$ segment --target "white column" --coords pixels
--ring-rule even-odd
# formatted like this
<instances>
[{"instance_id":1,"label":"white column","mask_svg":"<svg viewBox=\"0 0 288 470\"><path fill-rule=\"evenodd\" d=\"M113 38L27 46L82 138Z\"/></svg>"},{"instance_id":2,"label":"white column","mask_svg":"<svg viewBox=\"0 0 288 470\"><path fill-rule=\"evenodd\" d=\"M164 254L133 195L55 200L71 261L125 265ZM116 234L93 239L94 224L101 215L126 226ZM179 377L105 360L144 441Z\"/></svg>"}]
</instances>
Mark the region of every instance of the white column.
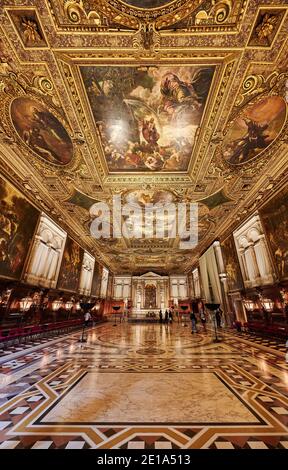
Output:
<instances>
[{"instance_id":1,"label":"white column","mask_svg":"<svg viewBox=\"0 0 288 470\"><path fill-rule=\"evenodd\" d=\"M44 276L43 277L45 270L46 262L50 252L51 248L48 244L41 243L42 247L41 254L41 256L37 270L37 277L41 279L42 280Z\"/></svg>"},{"instance_id":2,"label":"white column","mask_svg":"<svg viewBox=\"0 0 288 470\"><path fill-rule=\"evenodd\" d=\"M36 235L34 244L32 248L31 257L31 264L28 268L28 274L37 275L38 267L41 260L41 254L42 248L41 237Z\"/></svg>"},{"instance_id":3,"label":"white column","mask_svg":"<svg viewBox=\"0 0 288 470\"><path fill-rule=\"evenodd\" d=\"M179 297L182 299L187 298L187 291L185 283L182 281L178 281Z\"/></svg>"},{"instance_id":4,"label":"white column","mask_svg":"<svg viewBox=\"0 0 288 470\"><path fill-rule=\"evenodd\" d=\"M247 265L246 266L245 250L246 249L243 248L239 249L239 261L244 281L250 280L249 279Z\"/></svg>"},{"instance_id":5,"label":"white column","mask_svg":"<svg viewBox=\"0 0 288 470\"><path fill-rule=\"evenodd\" d=\"M88 269L87 274L86 285L87 295L90 295L91 293L92 282L93 270L91 266L89 266L89 271Z\"/></svg>"},{"instance_id":6,"label":"white column","mask_svg":"<svg viewBox=\"0 0 288 470\"><path fill-rule=\"evenodd\" d=\"M255 242L254 248L258 266L261 277L263 280L263 282L273 282L273 277L271 268L269 255L268 250L266 246L265 240L265 236L261 235L259 240Z\"/></svg>"},{"instance_id":7,"label":"white column","mask_svg":"<svg viewBox=\"0 0 288 470\"><path fill-rule=\"evenodd\" d=\"M171 297L176 298L178 298L178 281L175 281L175 280L171 282Z\"/></svg>"},{"instance_id":8,"label":"white column","mask_svg":"<svg viewBox=\"0 0 288 470\"><path fill-rule=\"evenodd\" d=\"M249 247L245 249L245 257L248 274L249 280L253 283L255 283L259 277L259 273L257 264L253 245L250 245Z\"/></svg>"},{"instance_id":9,"label":"white column","mask_svg":"<svg viewBox=\"0 0 288 470\"><path fill-rule=\"evenodd\" d=\"M60 249L57 249L52 251L53 255L53 259L52 259L49 271L47 277L48 285L52 287L55 287L56 285L56 274L58 262L60 254Z\"/></svg>"},{"instance_id":10,"label":"white column","mask_svg":"<svg viewBox=\"0 0 288 470\"><path fill-rule=\"evenodd\" d=\"M40 276L44 279L42 280L46 280L48 276L49 271L54 257L54 251L53 246L51 243L47 243L48 250L45 264L43 272L44 273Z\"/></svg>"},{"instance_id":11,"label":"white column","mask_svg":"<svg viewBox=\"0 0 288 470\"><path fill-rule=\"evenodd\" d=\"M141 286L141 292L142 296L141 303L141 308L145 308L145 281L142 281Z\"/></svg>"},{"instance_id":12,"label":"white column","mask_svg":"<svg viewBox=\"0 0 288 470\"><path fill-rule=\"evenodd\" d=\"M136 298L136 306L137 310L139 310L141 309L142 301L142 291L140 282L137 282L137 286L135 290Z\"/></svg>"},{"instance_id":13,"label":"white column","mask_svg":"<svg viewBox=\"0 0 288 470\"><path fill-rule=\"evenodd\" d=\"M130 288L131 288L129 283L126 282L128 281L126 281L123 286L123 298L125 298L129 299L130 297Z\"/></svg>"},{"instance_id":14,"label":"white column","mask_svg":"<svg viewBox=\"0 0 288 470\"><path fill-rule=\"evenodd\" d=\"M135 280L133 280L132 283L132 306L134 310L135 306L137 309L137 284Z\"/></svg>"},{"instance_id":15,"label":"white column","mask_svg":"<svg viewBox=\"0 0 288 470\"><path fill-rule=\"evenodd\" d=\"M123 294L122 287L122 283L120 284L116 284L115 293L115 297L118 299L122 298L122 292Z\"/></svg>"},{"instance_id":16,"label":"white column","mask_svg":"<svg viewBox=\"0 0 288 470\"><path fill-rule=\"evenodd\" d=\"M162 311L165 307L165 288L164 281L161 281L160 284L160 308Z\"/></svg>"},{"instance_id":17,"label":"white column","mask_svg":"<svg viewBox=\"0 0 288 470\"><path fill-rule=\"evenodd\" d=\"M215 241L213 244L213 245L215 252L217 262L219 271L219 274L224 274L225 272L224 262L223 259L220 242L219 241Z\"/></svg>"}]
</instances>

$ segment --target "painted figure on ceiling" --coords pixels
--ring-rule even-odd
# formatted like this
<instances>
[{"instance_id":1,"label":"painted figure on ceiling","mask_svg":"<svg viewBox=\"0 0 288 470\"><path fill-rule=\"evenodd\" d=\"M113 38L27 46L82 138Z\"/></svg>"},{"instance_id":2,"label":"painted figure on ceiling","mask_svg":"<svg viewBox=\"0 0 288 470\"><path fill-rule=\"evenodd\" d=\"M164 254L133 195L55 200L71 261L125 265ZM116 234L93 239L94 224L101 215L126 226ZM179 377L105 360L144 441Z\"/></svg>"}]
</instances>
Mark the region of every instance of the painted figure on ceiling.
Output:
<instances>
[{"instance_id":1,"label":"painted figure on ceiling","mask_svg":"<svg viewBox=\"0 0 288 470\"><path fill-rule=\"evenodd\" d=\"M199 121L199 114L207 97L208 92L213 74L212 69L201 69L196 73L191 82L184 82L175 73L167 73L162 78L160 89L162 96L162 105L161 109L171 117L173 121L190 122Z\"/></svg>"},{"instance_id":2,"label":"painted figure on ceiling","mask_svg":"<svg viewBox=\"0 0 288 470\"><path fill-rule=\"evenodd\" d=\"M268 134L265 133L269 127L268 123L262 124L256 122L248 118L244 118L244 121L247 127L247 131L245 136L235 141L231 146L231 151L233 148L233 158L231 159L231 163L241 163L246 161L249 157L250 152L257 148L262 149L266 148L273 139L270 138Z\"/></svg>"},{"instance_id":3,"label":"painted figure on ceiling","mask_svg":"<svg viewBox=\"0 0 288 470\"><path fill-rule=\"evenodd\" d=\"M153 146L156 146L160 136L156 128L155 122L153 117L149 119L151 120L144 120L142 128L142 133L144 138L147 142L149 144Z\"/></svg>"},{"instance_id":4,"label":"painted figure on ceiling","mask_svg":"<svg viewBox=\"0 0 288 470\"><path fill-rule=\"evenodd\" d=\"M81 71L103 147L109 170L168 171L183 170L187 169L197 129L200 124L212 79L215 67L122 67L114 66L112 67L82 67Z\"/></svg>"}]
</instances>

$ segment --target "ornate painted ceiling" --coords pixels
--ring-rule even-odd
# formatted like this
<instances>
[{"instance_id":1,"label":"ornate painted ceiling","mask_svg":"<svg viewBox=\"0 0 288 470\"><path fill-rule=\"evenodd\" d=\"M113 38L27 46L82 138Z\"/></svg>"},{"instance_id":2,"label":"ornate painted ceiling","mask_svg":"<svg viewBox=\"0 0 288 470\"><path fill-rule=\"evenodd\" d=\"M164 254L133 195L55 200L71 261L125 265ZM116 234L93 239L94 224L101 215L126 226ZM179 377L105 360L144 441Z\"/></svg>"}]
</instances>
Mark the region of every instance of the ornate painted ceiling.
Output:
<instances>
[{"instance_id":1,"label":"ornate painted ceiling","mask_svg":"<svg viewBox=\"0 0 288 470\"><path fill-rule=\"evenodd\" d=\"M93 254L114 272L187 272L195 263L199 255L214 239L225 235L269 196L274 189L287 178L287 116L288 84L287 61L288 38L287 3L282 1L234 0L158 0L22 0L2 0L0 14L0 164L1 172ZM141 204L162 201L199 203L199 243L193 251L180 249L179 238L124 237L95 240L90 233L94 204L101 201L111 205L114 194L121 195L123 203L133 201Z\"/></svg>"}]
</instances>

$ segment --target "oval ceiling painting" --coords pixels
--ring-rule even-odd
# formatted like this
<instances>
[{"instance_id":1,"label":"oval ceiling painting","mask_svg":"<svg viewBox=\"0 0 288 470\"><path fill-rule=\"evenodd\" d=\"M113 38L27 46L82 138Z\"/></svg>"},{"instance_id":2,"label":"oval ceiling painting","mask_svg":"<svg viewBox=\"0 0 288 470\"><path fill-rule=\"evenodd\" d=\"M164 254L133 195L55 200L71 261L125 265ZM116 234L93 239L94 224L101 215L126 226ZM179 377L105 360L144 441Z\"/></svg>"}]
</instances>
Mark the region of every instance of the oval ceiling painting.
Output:
<instances>
[{"instance_id":1,"label":"oval ceiling painting","mask_svg":"<svg viewBox=\"0 0 288 470\"><path fill-rule=\"evenodd\" d=\"M228 132L223 143L223 156L229 163L237 165L247 163L259 154L265 149L277 138L285 122L286 116L286 104L283 98L278 96L271 96L261 100L251 106L247 106L243 114L237 117Z\"/></svg>"},{"instance_id":2,"label":"oval ceiling painting","mask_svg":"<svg viewBox=\"0 0 288 470\"><path fill-rule=\"evenodd\" d=\"M131 6L139 8L147 9L158 8L170 3L173 3L174 0L123 0L123 3L125 3Z\"/></svg>"},{"instance_id":3,"label":"oval ceiling painting","mask_svg":"<svg viewBox=\"0 0 288 470\"><path fill-rule=\"evenodd\" d=\"M17 132L20 137L30 149L34 151L39 156L48 162L59 165L64 165L69 163L73 156L73 144L67 132L59 120L41 103L28 97L19 97L14 100L11 105L11 118Z\"/></svg>"},{"instance_id":4,"label":"oval ceiling painting","mask_svg":"<svg viewBox=\"0 0 288 470\"><path fill-rule=\"evenodd\" d=\"M134 204L141 205L139 206L144 207L148 204L156 205L161 206L168 206L174 201L174 197L172 193L167 191L161 190L154 191L152 190L137 190L135 191L131 191L125 196L126 202L133 205Z\"/></svg>"}]
</instances>

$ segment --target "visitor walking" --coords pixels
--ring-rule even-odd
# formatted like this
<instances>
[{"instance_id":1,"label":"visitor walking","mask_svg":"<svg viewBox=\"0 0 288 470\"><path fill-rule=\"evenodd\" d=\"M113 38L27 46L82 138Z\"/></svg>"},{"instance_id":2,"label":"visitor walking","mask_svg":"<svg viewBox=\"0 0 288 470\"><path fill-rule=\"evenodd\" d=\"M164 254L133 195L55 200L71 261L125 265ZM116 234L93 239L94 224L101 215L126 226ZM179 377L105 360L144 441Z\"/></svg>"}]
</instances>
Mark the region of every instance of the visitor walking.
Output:
<instances>
[{"instance_id":1,"label":"visitor walking","mask_svg":"<svg viewBox=\"0 0 288 470\"><path fill-rule=\"evenodd\" d=\"M169 322L172 323L173 321L173 315L171 310L169 308Z\"/></svg>"},{"instance_id":2,"label":"visitor walking","mask_svg":"<svg viewBox=\"0 0 288 470\"><path fill-rule=\"evenodd\" d=\"M216 323L218 328L221 328L222 311L219 307L216 311L215 318L216 316Z\"/></svg>"},{"instance_id":3,"label":"visitor walking","mask_svg":"<svg viewBox=\"0 0 288 470\"><path fill-rule=\"evenodd\" d=\"M194 334L192 333L197 333L197 329L196 326L197 320L196 316L194 312L191 312L190 317L192 330L191 333Z\"/></svg>"},{"instance_id":4,"label":"visitor walking","mask_svg":"<svg viewBox=\"0 0 288 470\"><path fill-rule=\"evenodd\" d=\"M207 330L206 329L206 315L204 311L205 310L201 308L200 311L200 318L202 325L203 329L206 333Z\"/></svg>"}]
</instances>

